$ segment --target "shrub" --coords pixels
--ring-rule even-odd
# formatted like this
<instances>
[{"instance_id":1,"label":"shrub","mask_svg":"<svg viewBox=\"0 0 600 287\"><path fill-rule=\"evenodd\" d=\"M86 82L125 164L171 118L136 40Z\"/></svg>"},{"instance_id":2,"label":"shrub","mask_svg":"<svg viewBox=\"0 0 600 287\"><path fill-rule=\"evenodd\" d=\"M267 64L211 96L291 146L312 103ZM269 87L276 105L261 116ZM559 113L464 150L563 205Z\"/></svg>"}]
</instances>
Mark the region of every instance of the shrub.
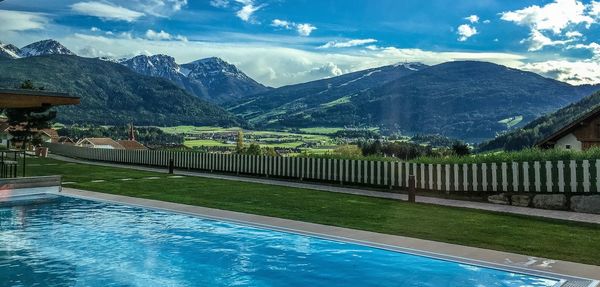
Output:
<instances>
[{"instance_id":1,"label":"shrub","mask_svg":"<svg viewBox=\"0 0 600 287\"><path fill-rule=\"evenodd\" d=\"M435 157L420 157L414 160L414 162L423 163L441 164L448 163L484 163L519 162L546 161L569 160L593 160L600 159L600 148L593 148L582 152L556 149L551 149L547 150L535 148L529 148L520 151L512 152L504 152L502 151L476 154L462 157L455 156Z\"/></svg>"},{"instance_id":2,"label":"shrub","mask_svg":"<svg viewBox=\"0 0 600 287\"><path fill-rule=\"evenodd\" d=\"M363 155L362 150L356 145L341 145L335 149L333 153L338 156L342 157L346 157L350 158L359 157Z\"/></svg>"}]
</instances>

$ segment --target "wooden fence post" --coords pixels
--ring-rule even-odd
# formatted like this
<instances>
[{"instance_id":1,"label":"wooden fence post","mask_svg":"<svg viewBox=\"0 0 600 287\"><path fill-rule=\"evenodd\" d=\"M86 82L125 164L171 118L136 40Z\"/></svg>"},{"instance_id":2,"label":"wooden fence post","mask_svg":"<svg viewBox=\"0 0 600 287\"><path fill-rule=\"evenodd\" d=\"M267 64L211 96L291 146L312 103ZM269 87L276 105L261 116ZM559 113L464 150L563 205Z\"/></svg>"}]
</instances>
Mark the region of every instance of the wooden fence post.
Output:
<instances>
[{"instance_id":1,"label":"wooden fence post","mask_svg":"<svg viewBox=\"0 0 600 287\"><path fill-rule=\"evenodd\" d=\"M415 175L411 175L409 176L408 189L408 201L412 203L414 203L416 200L416 180Z\"/></svg>"}]
</instances>

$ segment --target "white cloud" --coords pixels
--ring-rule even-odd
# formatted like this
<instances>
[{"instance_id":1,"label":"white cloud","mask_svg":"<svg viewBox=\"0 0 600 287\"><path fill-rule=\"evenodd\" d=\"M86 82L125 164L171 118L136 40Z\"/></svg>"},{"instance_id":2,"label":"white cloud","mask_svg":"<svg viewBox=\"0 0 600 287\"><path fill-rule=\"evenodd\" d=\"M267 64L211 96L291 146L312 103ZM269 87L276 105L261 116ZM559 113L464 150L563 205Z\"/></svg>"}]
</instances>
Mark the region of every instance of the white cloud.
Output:
<instances>
[{"instance_id":1,"label":"white cloud","mask_svg":"<svg viewBox=\"0 0 600 287\"><path fill-rule=\"evenodd\" d=\"M593 42L589 44L581 44L571 45L566 48L569 49L583 49L588 50L593 53L593 60L600 60L600 44L596 43L597 42Z\"/></svg>"},{"instance_id":2,"label":"white cloud","mask_svg":"<svg viewBox=\"0 0 600 287\"><path fill-rule=\"evenodd\" d=\"M478 32L476 28L471 26L467 24L462 24L464 25L460 25L457 30L457 34L459 35L458 41L459 41L463 42L467 40L471 37L477 34L478 34Z\"/></svg>"},{"instance_id":3,"label":"white cloud","mask_svg":"<svg viewBox=\"0 0 600 287\"><path fill-rule=\"evenodd\" d=\"M590 15L596 17L600 17L600 2L596 1L592 1L590 4Z\"/></svg>"},{"instance_id":4,"label":"white cloud","mask_svg":"<svg viewBox=\"0 0 600 287\"><path fill-rule=\"evenodd\" d=\"M122 32L118 34L117 37L124 39L126 39L130 40L134 38L131 32Z\"/></svg>"},{"instance_id":5,"label":"white cloud","mask_svg":"<svg viewBox=\"0 0 600 287\"><path fill-rule=\"evenodd\" d=\"M276 27L288 29L292 29L290 28L295 24L288 21L278 19L274 19L271 24L271 26Z\"/></svg>"},{"instance_id":6,"label":"white cloud","mask_svg":"<svg viewBox=\"0 0 600 287\"><path fill-rule=\"evenodd\" d=\"M187 0L168 0L167 2L171 4L171 9L174 11L179 11L184 7L187 5Z\"/></svg>"},{"instance_id":7,"label":"white cloud","mask_svg":"<svg viewBox=\"0 0 600 287\"><path fill-rule=\"evenodd\" d=\"M99 28L95 27L91 27L90 30L90 31L94 32L98 32L101 31Z\"/></svg>"},{"instance_id":8,"label":"white cloud","mask_svg":"<svg viewBox=\"0 0 600 287\"><path fill-rule=\"evenodd\" d=\"M553 60L555 61L550 61L530 63L524 65L519 68L540 74L544 76L552 78L575 85L588 84L596 84L600 83L600 63L596 61L574 61L574 62L563 60Z\"/></svg>"},{"instance_id":9,"label":"white cloud","mask_svg":"<svg viewBox=\"0 0 600 287\"><path fill-rule=\"evenodd\" d=\"M251 2L253 1L244 1L242 2L246 3L236 14L239 18L246 22L254 22L253 18L252 20L252 15L257 11L264 7L263 5L257 6L256 6Z\"/></svg>"},{"instance_id":10,"label":"white cloud","mask_svg":"<svg viewBox=\"0 0 600 287\"><path fill-rule=\"evenodd\" d=\"M302 23L304 24L297 24L296 27L297 32L302 36L309 36L313 31L317 29L316 27L312 25L307 23Z\"/></svg>"},{"instance_id":11,"label":"white cloud","mask_svg":"<svg viewBox=\"0 0 600 287\"><path fill-rule=\"evenodd\" d=\"M345 48L359 46L375 43L378 41L375 39L354 39L352 40L344 41L340 42L336 41L331 41L319 47L324 49L331 48Z\"/></svg>"},{"instance_id":12,"label":"white cloud","mask_svg":"<svg viewBox=\"0 0 600 287\"><path fill-rule=\"evenodd\" d=\"M310 51L292 48L282 47L277 44L250 42L240 46L237 42L163 41L155 41L139 38L128 39L117 36L111 37L95 35L84 35L78 34L77 36L57 37L60 42L77 51L89 46L99 49L96 54L111 54L118 58L132 55L133 51L147 51L152 54L167 54L173 56L180 63L186 63L202 58L218 56L237 66L251 77L264 84L275 87L320 79L338 74L350 72L408 61L413 62L422 62L426 64L437 64L448 61L459 60L471 60L488 61L514 67L522 66L524 57L519 55L503 53L435 52L416 49L400 49L392 47L378 47L371 45L371 50L338 52L317 50Z\"/></svg>"},{"instance_id":13,"label":"white cloud","mask_svg":"<svg viewBox=\"0 0 600 287\"><path fill-rule=\"evenodd\" d=\"M187 42L188 42L188 38L184 36L180 35L176 35L178 36L175 36L175 39L180 41Z\"/></svg>"},{"instance_id":14,"label":"white cloud","mask_svg":"<svg viewBox=\"0 0 600 287\"><path fill-rule=\"evenodd\" d=\"M17 11L7 10L0 10L0 19L2 19L2 23L0 25L0 31L22 31L40 29L44 28L49 21L47 17L44 14L28 12Z\"/></svg>"},{"instance_id":15,"label":"white cloud","mask_svg":"<svg viewBox=\"0 0 600 287\"><path fill-rule=\"evenodd\" d=\"M569 38L578 38L583 36L583 34L581 32L577 31L569 31L565 33L565 36Z\"/></svg>"},{"instance_id":16,"label":"white cloud","mask_svg":"<svg viewBox=\"0 0 600 287\"><path fill-rule=\"evenodd\" d=\"M491 23L491 20L484 20L483 22L484 24L488 24Z\"/></svg>"},{"instance_id":17,"label":"white cloud","mask_svg":"<svg viewBox=\"0 0 600 287\"><path fill-rule=\"evenodd\" d=\"M76 12L86 15L97 17L106 20L123 21L132 22L145 15L143 13L118 6L108 2L101 2L92 1L88 2L81 2L71 5L71 9Z\"/></svg>"},{"instance_id":18,"label":"white cloud","mask_svg":"<svg viewBox=\"0 0 600 287\"><path fill-rule=\"evenodd\" d=\"M145 36L146 39L151 40L159 41L164 40L171 40L173 39L181 41L186 42L188 41L187 37L180 35L172 35L164 31L165 30L155 31L151 29L150 29L146 31Z\"/></svg>"},{"instance_id":19,"label":"white cloud","mask_svg":"<svg viewBox=\"0 0 600 287\"><path fill-rule=\"evenodd\" d=\"M521 41L522 44L528 44L529 46L528 51L538 51L542 49L547 46L551 46L564 45L574 40L553 40L548 37L544 35L539 31L535 29L533 29L530 34L530 37Z\"/></svg>"},{"instance_id":20,"label":"white cloud","mask_svg":"<svg viewBox=\"0 0 600 287\"><path fill-rule=\"evenodd\" d=\"M188 4L188 0L136 0L136 3L134 3L133 7L141 11L144 11L146 14L161 17L166 17L174 13L179 11ZM120 3L127 3L125 0Z\"/></svg>"},{"instance_id":21,"label":"white cloud","mask_svg":"<svg viewBox=\"0 0 600 287\"><path fill-rule=\"evenodd\" d=\"M152 40L169 40L173 37L170 34L162 30L158 32L148 29L145 35L147 39Z\"/></svg>"},{"instance_id":22,"label":"white cloud","mask_svg":"<svg viewBox=\"0 0 600 287\"><path fill-rule=\"evenodd\" d=\"M227 0L211 0L210 3L211 6L219 8L224 8L229 6L229 1Z\"/></svg>"},{"instance_id":23,"label":"white cloud","mask_svg":"<svg viewBox=\"0 0 600 287\"><path fill-rule=\"evenodd\" d=\"M574 0L557 0L544 6L533 5L523 9L501 13L501 19L507 21L515 23L522 26L526 26L539 31L551 31L556 34L560 34L563 30L571 25L584 24L588 27L596 21L587 14L588 7L580 1Z\"/></svg>"},{"instance_id":24,"label":"white cloud","mask_svg":"<svg viewBox=\"0 0 600 287\"><path fill-rule=\"evenodd\" d=\"M321 79L334 77L339 76L345 73L343 70L334 63L329 62L324 65L312 68L306 71L302 71L294 73L288 73L284 74L285 76L298 79L309 78Z\"/></svg>"},{"instance_id":25,"label":"white cloud","mask_svg":"<svg viewBox=\"0 0 600 287\"><path fill-rule=\"evenodd\" d=\"M479 16L475 15L471 15L465 18L465 20L467 20L472 23L478 23L480 19Z\"/></svg>"},{"instance_id":26,"label":"white cloud","mask_svg":"<svg viewBox=\"0 0 600 287\"><path fill-rule=\"evenodd\" d=\"M294 29L297 31L299 35L304 36L309 36L313 31L317 29L316 27L311 24L306 23L302 24L298 24L293 22L288 21L279 19L275 19L271 22L271 26L278 28L289 29L287 30Z\"/></svg>"}]
</instances>

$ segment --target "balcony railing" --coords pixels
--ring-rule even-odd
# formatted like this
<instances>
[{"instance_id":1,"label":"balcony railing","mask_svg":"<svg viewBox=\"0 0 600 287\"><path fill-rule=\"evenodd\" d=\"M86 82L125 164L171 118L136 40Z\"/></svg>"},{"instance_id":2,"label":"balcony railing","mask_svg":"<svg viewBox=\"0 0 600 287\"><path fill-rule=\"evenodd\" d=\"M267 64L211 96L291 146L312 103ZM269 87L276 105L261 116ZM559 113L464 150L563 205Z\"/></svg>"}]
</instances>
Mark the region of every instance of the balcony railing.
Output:
<instances>
[{"instance_id":1,"label":"balcony railing","mask_svg":"<svg viewBox=\"0 0 600 287\"><path fill-rule=\"evenodd\" d=\"M19 176L19 170L21 170L21 176L25 176L26 155L25 151L0 151L0 178L15 178Z\"/></svg>"}]
</instances>

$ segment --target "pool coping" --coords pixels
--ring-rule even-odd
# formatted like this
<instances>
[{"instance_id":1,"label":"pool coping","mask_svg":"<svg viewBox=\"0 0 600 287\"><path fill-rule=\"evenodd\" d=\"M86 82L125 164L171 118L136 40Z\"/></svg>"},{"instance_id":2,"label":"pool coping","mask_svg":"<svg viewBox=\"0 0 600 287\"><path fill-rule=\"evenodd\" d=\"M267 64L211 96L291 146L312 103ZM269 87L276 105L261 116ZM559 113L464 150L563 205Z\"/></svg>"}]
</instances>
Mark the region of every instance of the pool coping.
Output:
<instances>
[{"instance_id":1,"label":"pool coping","mask_svg":"<svg viewBox=\"0 0 600 287\"><path fill-rule=\"evenodd\" d=\"M580 282L577 286L600 287L600 266L589 265L565 261L540 258L505 252L433 241L345 228L265 216L244 213L162 201L102 193L63 187L61 195L77 198L121 204L163 211L173 212L213 220L224 221L239 224L326 239L357 244L404 253L507 271L558 280L563 280L556 286L571 286L563 284L570 282ZM587 281L584 286L582 281Z\"/></svg>"}]
</instances>

